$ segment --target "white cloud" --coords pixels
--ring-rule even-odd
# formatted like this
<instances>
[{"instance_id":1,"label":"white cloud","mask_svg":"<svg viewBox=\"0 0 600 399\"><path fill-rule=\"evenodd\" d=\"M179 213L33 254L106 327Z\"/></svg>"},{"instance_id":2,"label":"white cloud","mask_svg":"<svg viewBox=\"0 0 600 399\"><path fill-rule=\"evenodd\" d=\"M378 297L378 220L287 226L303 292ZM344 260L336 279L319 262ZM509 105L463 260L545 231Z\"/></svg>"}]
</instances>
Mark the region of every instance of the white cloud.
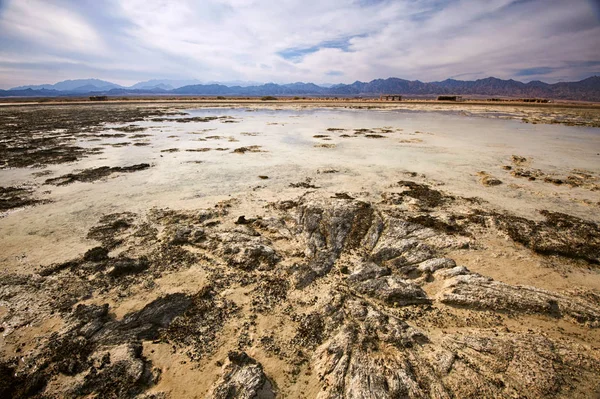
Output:
<instances>
[{"instance_id":1,"label":"white cloud","mask_svg":"<svg viewBox=\"0 0 600 399\"><path fill-rule=\"evenodd\" d=\"M49 49L58 49L71 52L89 54L97 54L106 50L101 37L83 18L68 9L55 5L51 1L29 0L15 0L7 2L2 12L0 22L0 31L8 37L22 38L25 42L31 42Z\"/></svg>"},{"instance_id":2,"label":"white cloud","mask_svg":"<svg viewBox=\"0 0 600 399\"><path fill-rule=\"evenodd\" d=\"M97 70L117 81L139 75L141 80L150 77L191 77L203 80L304 81L324 82L338 79L347 82L393 76L430 81L455 76L478 78L492 75L502 78L519 77L519 71L544 66L539 75L528 73L527 79L557 80L565 78L576 79L598 67L589 62L599 60L600 27L587 0L562 1L558 0L445 0L363 1L355 0L280 0L275 2L264 0L116 0L104 2L101 18L66 1L10 1L0 15L0 31L8 37L0 39L0 46L17 39L35 44L34 50L12 51L11 59L32 60L43 47L49 55L63 56L67 49L73 63L78 62L85 66L81 73ZM296 50L298 55L287 59L281 55L283 51L291 54ZM332 77L330 71L341 71L344 75ZM20 80L26 79L29 72L24 69ZM107 21L115 24L105 29ZM128 70L127 77L119 76Z\"/></svg>"}]
</instances>

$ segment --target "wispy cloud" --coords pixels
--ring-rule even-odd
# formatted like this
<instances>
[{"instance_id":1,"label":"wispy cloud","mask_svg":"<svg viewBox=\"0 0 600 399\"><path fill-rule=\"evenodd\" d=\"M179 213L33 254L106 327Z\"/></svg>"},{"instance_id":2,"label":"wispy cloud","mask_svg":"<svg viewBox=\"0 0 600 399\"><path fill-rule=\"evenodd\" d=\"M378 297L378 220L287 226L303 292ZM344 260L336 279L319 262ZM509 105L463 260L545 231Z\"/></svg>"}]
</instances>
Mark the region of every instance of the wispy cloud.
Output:
<instances>
[{"instance_id":1,"label":"wispy cloud","mask_svg":"<svg viewBox=\"0 0 600 399\"><path fill-rule=\"evenodd\" d=\"M45 1L33 0L15 1L7 3L2 11L0 22L0 28L5 40L15 40L29 43L36 47L41 47L63 51L90 54L97 54L106 50L100 34L79 15L65 7Z\"/></svg>"},{"instance_id":2,"label":"wispy cloud","mask_svg":"<svg viewBox=\"0 0 600 399\"><path fill-rule=\"evenodd\" d=\"M547 81L574 80L599 72L600 24L591 0L399 0L282 0L275 2L263 0L107 0L102 2L59 0L9 0L0 3L0 85L6 87L22 84L48 82L69 78L97 77L123 83L152 78L196 78L204 81L225 80L248 80L269 82L312 81L317 82L366 80L392 76L430 81L456 76L467 79L495 76L502 78L541 79Z\"/></svg>"}]
</instances>

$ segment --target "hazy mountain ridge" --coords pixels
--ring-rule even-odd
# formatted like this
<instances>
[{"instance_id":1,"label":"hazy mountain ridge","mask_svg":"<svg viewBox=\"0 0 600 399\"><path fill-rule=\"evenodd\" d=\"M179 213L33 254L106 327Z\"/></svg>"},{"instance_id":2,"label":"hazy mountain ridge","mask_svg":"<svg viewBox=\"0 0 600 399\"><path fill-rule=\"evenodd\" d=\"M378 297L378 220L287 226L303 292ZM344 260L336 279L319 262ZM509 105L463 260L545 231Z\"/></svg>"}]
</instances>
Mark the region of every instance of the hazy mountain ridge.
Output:
<instances>
[{"instance_id":1,"label":"hazy mountain ridge","mask_svg":"<svg viewBox=\"0 0 600 399\"><path fill-rule=\"evenodd\" d=\"M57 83L53 85L22 86L7 90L0 90L0 96L69 96L86 94L127 95L162 94L186 95L227 96L375 96L382 94L423 95L453 94L460 95L474 95L506 97L530 97L593 101L600 101L600 76L594 76L577 82L561 82L553 84L536 81L525 83L514 80L504 80L492 77L470 81L449 79L437 82L422 82L418 80L412 81L397 78L379 79L368 82L357 81L351 84L341 84L325 87L310 83L299 82L287 84L278 84L270 83L250 86L240 85L228 86L220 83L186 85L178 87L181 83L194 82L195 81L153 80L138 83L130 87L125 87L109 82L96 79L72 80Z\"/></svg>"},{"instance_id":2,"label":"hazy mountain ridge","mask_svg":"<svg viewBox=\"0 0 600 399\"><path fill-rule=\"evenodd\" d=\"M15 91L31 89L34 90L40 90L44 89L48 90L67 91L83 91L88 92L91 90L109 90L113 88L123 87L122 86L114 83L98 79L76 79L74 80L67 80L52 84L33 85L19 86L11 89L8 91Z\"/></svg>"}]
</instances>

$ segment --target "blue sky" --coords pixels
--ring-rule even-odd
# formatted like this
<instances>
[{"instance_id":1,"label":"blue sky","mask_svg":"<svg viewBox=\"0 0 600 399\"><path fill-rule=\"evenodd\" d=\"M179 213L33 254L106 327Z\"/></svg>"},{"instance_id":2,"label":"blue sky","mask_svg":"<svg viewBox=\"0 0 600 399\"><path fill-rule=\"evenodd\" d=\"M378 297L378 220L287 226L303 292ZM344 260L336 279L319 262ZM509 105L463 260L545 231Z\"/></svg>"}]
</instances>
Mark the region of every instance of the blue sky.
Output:
<instances>
[{"instance_id":1,"label":"blue sky","mask_svg":"<svg viewBox=\"0 0 600 399\"><path fill-rule=\"evenodd\" d=\"M431 81L449 78L472 79L494 76L507 79L555 81L576 80L600 73L600 0L236 0L0 0L0 87L5 88L26 84L53 83L60 80L95 77L126 85L149 79L198 79L202 81L226 81L239 80L286 83L299 81L347 83L390 77Z\"/></svg>"}]
</instances>

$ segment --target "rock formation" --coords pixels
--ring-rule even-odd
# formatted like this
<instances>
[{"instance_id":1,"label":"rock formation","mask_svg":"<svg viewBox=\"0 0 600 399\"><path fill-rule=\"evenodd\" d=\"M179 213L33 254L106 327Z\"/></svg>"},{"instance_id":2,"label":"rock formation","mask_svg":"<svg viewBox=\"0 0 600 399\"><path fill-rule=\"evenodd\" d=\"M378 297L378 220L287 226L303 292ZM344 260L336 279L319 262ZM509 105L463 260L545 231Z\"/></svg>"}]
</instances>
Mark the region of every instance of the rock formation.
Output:
<instances>
[{"instance_id":1,"label":"rock formation","mask_svg":"<svg viewBox=\"0 0 600 399\"><path fill-rule=\"evenodd\" d=\"M17 336L24 327L54 315L63 320L61 329L39 339L37 348L21 359L4 357L0 365L2 397L168 397L168 392L156 393L161 386L161 368L155 365L144 344L166 345L199 367L221 369L206 394L212 398L261 398L290 397L290 388L303 374L318 398L497 398L582 397L599 392L600 350L590 344L528 328L513 331L506 326L504 317L521 317L525 325L531 315L550 321L560 320L589 331L600 326L600 303L592 297L508 284L474 273L447 256L448 252L467 248L475 242L475 229L496 229L535 251L564 256L569 245L579 244L580 258L593 264L597 257L589 247L598 241L598 226L561 215L546 214L551 220L545 224L491 213L472 211L469 217L449 217L441 212L458 200L419 183L399 182L404 191L386 196L380 205L350 198L308 198L271 204L266 217L249 218L231 214L231 203L220 203L213 209L194 211L151 210L146 216L129 213L106 215L87 235L100 244L70 262L44 267L31 277L5 274L0 277L0 305L9 310L0 317L5 336ZM119 318L114 314L113 305L88 302L97 295L118 298L134 297L134 292L152 293L156 278L199 267L207 278L195 290L163 294ZM287 377L273 376L274 369L261 361L271 355L286 366ZM514 221L523 225L518 234L530 233L527 239L511 233ZM229 353L224 363L218 354Z\"/></svg>"}]
</instances>

